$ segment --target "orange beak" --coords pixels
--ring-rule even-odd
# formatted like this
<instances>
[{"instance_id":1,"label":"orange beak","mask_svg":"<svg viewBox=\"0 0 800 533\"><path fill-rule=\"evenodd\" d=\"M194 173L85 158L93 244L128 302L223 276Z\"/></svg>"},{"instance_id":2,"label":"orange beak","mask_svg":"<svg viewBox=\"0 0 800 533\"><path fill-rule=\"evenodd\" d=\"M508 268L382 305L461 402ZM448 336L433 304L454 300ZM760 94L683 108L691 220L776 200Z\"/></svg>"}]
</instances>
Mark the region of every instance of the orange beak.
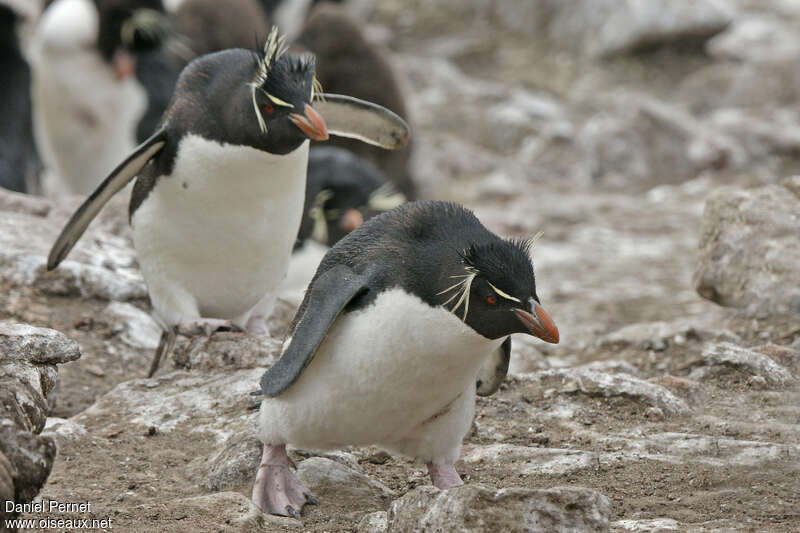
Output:
<instances>
[{"instance_id":1,"label":"orange beak","mask_svg":"<svg viewBox=\"0 0 800 533\"><path fill-rule=\"evenodd\" d=\"M521 309L513 309L517 316L526 327L531 334L549 343L557 344L559 341L559 333L558 329L549 315L540 305L533 304L533 314L527 312Z\"/></svg>"},{"instance_id":2,"label":"orange beak","mask_svg":"<svg viewBox=\"0 0 800 533\"><path fill-rule=\"evenodd\" d=\"M289 115L290 120L306 135L311 139L318 141L325 141L329 139L326 123L321 115L308 104L305 104L304 114L293 113Z\"/></svg>"}]
</instances>

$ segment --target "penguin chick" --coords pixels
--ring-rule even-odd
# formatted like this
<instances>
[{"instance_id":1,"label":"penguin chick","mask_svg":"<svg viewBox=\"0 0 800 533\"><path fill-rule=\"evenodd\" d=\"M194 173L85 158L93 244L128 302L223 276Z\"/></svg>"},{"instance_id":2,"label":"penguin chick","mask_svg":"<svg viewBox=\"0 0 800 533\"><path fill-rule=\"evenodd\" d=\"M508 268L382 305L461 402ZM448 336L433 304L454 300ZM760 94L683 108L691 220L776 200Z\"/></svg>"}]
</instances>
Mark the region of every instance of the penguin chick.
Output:
<instances>
[{"instance_id":1,"label":"penguin chick","mask_svg":"<svg viewBox=\"0 0 800 533\"><path fill-rule=\"evenodd\" d=\"M512 333L528 333L553 344L559 341L558 329L539 303L528 242L502 239L484 228L472 212L456 204L443 202L414 202L375 217L337 243L324 258L307 291L280 359L262 377L260 394L264 394L258 421L258 435L265 446L253 489L253 502L267 513L296 516L312 496L294 474L284 447L289 444L308 449L329 449L352 445L373 445L426 462L433 484L443 490L463 484L454 466L474 414L477 376L483 363L508 341Z\"/></svg>"},{"instance_id":2,"label":"penguin chick","mask_svg":"<svg viewBox=\"0 0 800 533\"><path fill-rule=\"evenodd\" d=\"M138 174L131 196L130 219L134 245L156 319L164 330L150 370L154 373L163 354L170 350L177 333L210 332L221 327L235 326L257 332L269 312L274 293L284 275L300 223L304 199L309 139L326 140L329 134L350 136L391 149L403 145L409 133L404 122L387 109L345 96L318 94L313 56L284 53L283 41L273 29L261 54L236 48L197 58L184 69L159 129L108 176L69 220L49 254L48 269L57 267L107 200ZM251 316L258 301L264 316Z\"/></svg>"},{"instance_id":3,"label":"penguin chick","mask_svg":"<svg viewBox=\"0 0 800 533\"><path fill-rule=\"evenodd\" d=\"M293 44L314 53L319 60L318 78L327 90L367 100L391 109L403 118L408 119L404 95L390 64L377 47L366 40L360 24L349 16L341 5L323 2L313 8L301 33ZM385 152L345 139L337 139L331 145L347 149L376 165L409 200L416 199L416 187L412 179L409 168L412 146L393 152Z\"/></svg>"},{"instance_id":4,"label":"penguin chick","mask_svg":"<svg viewBox=\"0 0 800 533\"><path fill-rule=\"evenodd\" d=\"M137 76L137 57L159 47L168 31L169 26L160 0L57 0L45 10L34 37L32 60L34 113L34 134L43 160L59 180L58 192L87 195L119 161L137 145L137 125L150 107L147 88ZM174 69L172 83L178 74Z\"/></svg>"}]
</instances>

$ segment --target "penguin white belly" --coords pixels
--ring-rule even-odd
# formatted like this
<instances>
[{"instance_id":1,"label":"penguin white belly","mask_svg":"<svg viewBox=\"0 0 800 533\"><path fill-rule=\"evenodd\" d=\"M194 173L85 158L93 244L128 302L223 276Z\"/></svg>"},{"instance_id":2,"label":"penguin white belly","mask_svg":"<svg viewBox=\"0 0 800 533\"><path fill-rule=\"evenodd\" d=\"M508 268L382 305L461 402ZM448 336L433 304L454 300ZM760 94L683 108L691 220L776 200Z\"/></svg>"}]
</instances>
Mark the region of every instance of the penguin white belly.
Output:
<instances>
[{"instance_id":1,"label":"penguin white belly","mask_svg":"<svg viewBox=\"0 0 800 533\"><path fill-rule=\"evenodd\" d=\"M396 288L381 293L370 307L338 317L313 359L296 383L278 397L265 399L261 405L259 438L268 443L285 443L312 449L336 448L348 445L378 444L417 457L441 454L458 447L471 421L474 406L475 378L482 362L502 343L503 339L491 340L479 335L450 312L440 307L431 307L415 296ZM415 444L426 432L426 426L440 416L456 421L449 425L431 424L433 443Z\"/></svg>"},{"instance_id":2,"label":"penguin white belly","mask_svg":"<svg viewBox=\"0 0 800 533\"><path fill-rule=\"evenodd\" d=\"M91 0L57 0L46 12L37 30L32 58L35 137L44 160L60 179L57 193L88 194L128 155L135 145L135 129L146 109L147 99L145 90L133 76L123 80L116 79L112 66L103 60L96 45L98 27L97 12Z\"/></svg>"},{"instance_id":3,"label":"penguin white belly","mask_svg":"<svg viewBox=\"0 0 800 533\"><path fill-rule=\"evenodd\" d=\"M302 216L309 142L305 141L294 151L285 155L275 155L249 147L222 144L189 134L180 141L172 173L158 178L153 189L134 213L131 222L134 243L143 276L147 284L156 317L166 325L173 326L185 319L204 318L236 319L247 314L265 294L275 291L285 274Z\"/></svg>"}]
</instances>

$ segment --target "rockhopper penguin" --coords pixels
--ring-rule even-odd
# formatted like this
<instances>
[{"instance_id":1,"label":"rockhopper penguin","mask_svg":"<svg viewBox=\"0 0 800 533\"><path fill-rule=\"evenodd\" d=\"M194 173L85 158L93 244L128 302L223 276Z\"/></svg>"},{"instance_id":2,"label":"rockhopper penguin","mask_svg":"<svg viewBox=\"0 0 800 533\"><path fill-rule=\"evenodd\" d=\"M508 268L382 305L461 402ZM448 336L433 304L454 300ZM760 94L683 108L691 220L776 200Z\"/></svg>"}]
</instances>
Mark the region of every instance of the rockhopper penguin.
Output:
<instances>
[{"instance_id":1,"label":"rockhopper penguin","mask_svg":"<svg viewBox=\"0 0 800 533\"><path fill-rule=\"evenodd\" d=\"M476 388L488 361L496 360L498 372L488 372L492 381L505 376L512 333L528 333L553 344L559 341L558 329L539 303L528 242L502 239L484 228L472 212L456 204L443 202L412 202L373 218L338 242L324 258L305 295L279 361L262 376L258 436L265 446L253 489L253 502L266 512L294 516L313 498L291 470L292 464L284 449L288 443L305 449L329 449L352 445L375 445L426 462L434 485L445 490L463 484L454 466L474 414Z\"/></svg>"},{"instance_id":2,"label":"rockhopper penguin","mask_svg":"<svg viewBox=\"0 0 800 533\"><path fill-rule=\"evenodd\" d=\"M315 57L285 53L284 43L273 28L262 53L233 49L204 56L191 63L183 70L170 105L157 131L120 164L77 210L53 246L48 259L48 269L57 267L107 200L137 175L129 206L134 245L156 319L165 330L150 372L156 371L160 357L170 349L178 331L190 334L200 329L208 333L220 327L235 326L259 333L272 304L271 299L286 271L303 210L309 139L325 140L329 134L353 137L388 148L402 146L409 136L406 124L389 110L346 96L322 94L315 80ZM262 316L252 316L257 303Z\"/></svg>"}]
</instances>

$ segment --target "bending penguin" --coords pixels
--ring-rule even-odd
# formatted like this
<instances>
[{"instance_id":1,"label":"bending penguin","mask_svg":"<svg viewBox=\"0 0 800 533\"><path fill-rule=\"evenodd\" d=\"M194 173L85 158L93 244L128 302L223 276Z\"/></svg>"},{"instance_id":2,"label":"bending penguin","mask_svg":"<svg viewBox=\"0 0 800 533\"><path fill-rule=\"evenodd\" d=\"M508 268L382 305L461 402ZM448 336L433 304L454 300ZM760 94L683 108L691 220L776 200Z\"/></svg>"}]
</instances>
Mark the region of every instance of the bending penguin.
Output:
<instances>
[{"instance_id":1,"label":"bending penguin","mask_svg":"<svg viewBox=\"0 0 800 533\"><path fill-rule=\"evenodd\" d=\"M326 140L330 134L352 137L391 149L403 145L409 136L406 124L389 110L346 96L321 94L315 80L315 57L285 53L284 43L273 27L262 53L233 49L204 56L190 63L181 74L172 101L157 131L113 171L74 214L51 249L47 269L55 268L62 261L109 198L138 175L131 194L130 219L135 249L156 319L164 330L150 370L153 375L163 354L170 350L178 332L189 334L233 326L259 332L261 326L253 308L266 309L286 271L303 210L309 139Z\"/></svg>"},{"instance_id":2,"label":"bending penguin","mask_svg":"<svg viewBox=\"0 0 800 533\"><path fill-rule=\"evenodd\" d=\"M305 295L280 359L262 376L260 394L264 395L258 421L258 436L265 445L253 488L253 502L267 513L296 516L313 498L294 474L285 448L288 443L305 449L329 449L352 445L375 445L426 462L433 484L444 490L463 484L454 466L473 417L477 384L490 362L499 361L488 379L498 385L507 369L511 333L528 333L553 344L559 341L558 330L538 299L528 242L503 239L485 229L471 211L451 202L413 202L377 216L339 241L325 256Z\"/></svg>"}]
</instances>

